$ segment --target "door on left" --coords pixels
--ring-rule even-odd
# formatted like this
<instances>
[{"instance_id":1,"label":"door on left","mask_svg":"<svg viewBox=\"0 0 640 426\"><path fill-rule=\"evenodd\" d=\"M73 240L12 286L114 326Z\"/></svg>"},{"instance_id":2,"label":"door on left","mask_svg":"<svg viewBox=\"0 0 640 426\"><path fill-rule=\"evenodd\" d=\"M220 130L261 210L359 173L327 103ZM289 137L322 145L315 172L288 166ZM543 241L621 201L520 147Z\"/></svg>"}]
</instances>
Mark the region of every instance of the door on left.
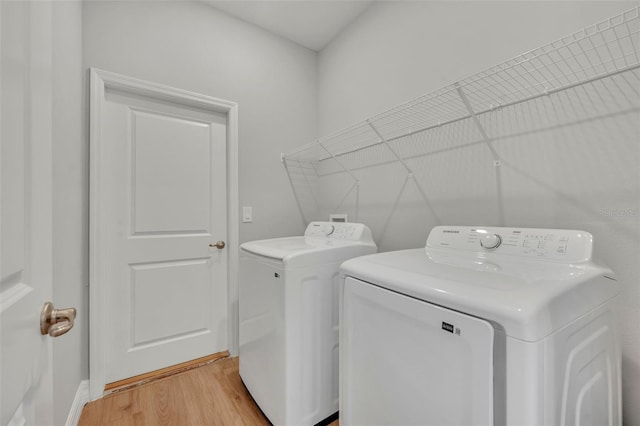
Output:
<instances>
[{"instance_id":1,"label":"door on left","mask_svg":"<svg viewBox=\"0 0 640 426\"><path fill-rule=\"evenodd\" d=\"M50 2L0 1L0 38L1 48L0 93L0 280L0 424L53 424L53 399L51 337L40 333L40 316L44 303L50 300L52 292L52 46L52 6Z\"/></svg>"}]
</instances>

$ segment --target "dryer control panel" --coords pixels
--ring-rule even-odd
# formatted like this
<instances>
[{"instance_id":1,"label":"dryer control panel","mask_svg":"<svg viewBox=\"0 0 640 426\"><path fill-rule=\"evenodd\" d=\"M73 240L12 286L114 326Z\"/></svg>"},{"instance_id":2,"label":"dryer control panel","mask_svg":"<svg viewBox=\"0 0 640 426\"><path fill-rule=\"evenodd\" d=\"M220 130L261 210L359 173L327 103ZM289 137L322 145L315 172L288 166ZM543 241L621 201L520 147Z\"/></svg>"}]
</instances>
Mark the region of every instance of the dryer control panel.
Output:
<instances>
[{"instance_id":1,"label":"dryer control panel","mask_svg":"<svg viewBox=\"0 0 640 426\"><path fill-rule=\"evenodd\" d=\"M587 261L591 259L592 253L592 235L586 231L530 228L489 227L453 226L438 226L433 228L428 237L426 248L443 249L454 251L472 251L480 253L493 253L503 255L509 255L558 261L569 263Z\"/></svg>"},{"instance_id":2,"label":"dryer control panel","mask_svg":"<svg viewBox=\"0 0 640 426\"><path fill-rule=\"evenodd\" d=\"M371 233L369 229L366 225L359 223L320 222L311 222L308 226L305 232L305 237L315 237L326 238L349 241L372 241Z\"/></svg>"}]
</instances>

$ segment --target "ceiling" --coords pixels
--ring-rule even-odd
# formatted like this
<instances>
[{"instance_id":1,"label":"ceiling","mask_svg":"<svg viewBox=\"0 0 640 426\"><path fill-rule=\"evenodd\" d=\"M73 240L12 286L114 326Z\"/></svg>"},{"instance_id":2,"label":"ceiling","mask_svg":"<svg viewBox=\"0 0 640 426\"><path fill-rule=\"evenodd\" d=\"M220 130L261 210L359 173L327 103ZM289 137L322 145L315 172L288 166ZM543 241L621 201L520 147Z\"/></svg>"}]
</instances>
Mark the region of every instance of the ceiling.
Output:
<instances>
[{"instance_id":1,"label":"ceiling","mask_svg":"<svg viewBox=\"0 0 640 426\"><path fill-rule=\"evenodd\" d=\"M241 20L258 26L269 31L315 51L321 50L347 26L352 22L370 6L374 0L228 0L224 1L212 0L203 0L204 2Z\"/></svg>"}]
</instances>

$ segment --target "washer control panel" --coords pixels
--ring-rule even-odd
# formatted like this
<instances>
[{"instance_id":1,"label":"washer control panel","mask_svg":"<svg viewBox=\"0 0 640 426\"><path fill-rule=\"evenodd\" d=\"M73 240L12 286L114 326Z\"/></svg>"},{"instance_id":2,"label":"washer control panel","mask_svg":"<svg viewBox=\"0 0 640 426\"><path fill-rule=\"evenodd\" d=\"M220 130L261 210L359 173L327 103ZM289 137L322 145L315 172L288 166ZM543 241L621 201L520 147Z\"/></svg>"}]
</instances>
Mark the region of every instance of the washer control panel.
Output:
<instances>
[{"instance_id":1,"label":"washer control panel","mask_svg":"<svg viewBox=\"0 0 640 426\"><path fill-rule=\"evenodd\" d=\"M323 222L311 222L308 226L305 232L305 236L312 237L317 237L351 241L362 241L370 239L371 235L369 229L364 224L358 223Z\"/></svg>"},{"instance_id":2,"label":"washer control panel","mask_svg":"<svg viewBox=\"0 0 640 426\"><path fill-rule=\"evenodd\" d=\"M437 226L432 229L427 241L427 249L432 248L502 254L533 258L539 258L567 262L580 262L590 260L592 253L592 235L586 231L530 228L489 227Z\"/></svg>"}]
</instances>

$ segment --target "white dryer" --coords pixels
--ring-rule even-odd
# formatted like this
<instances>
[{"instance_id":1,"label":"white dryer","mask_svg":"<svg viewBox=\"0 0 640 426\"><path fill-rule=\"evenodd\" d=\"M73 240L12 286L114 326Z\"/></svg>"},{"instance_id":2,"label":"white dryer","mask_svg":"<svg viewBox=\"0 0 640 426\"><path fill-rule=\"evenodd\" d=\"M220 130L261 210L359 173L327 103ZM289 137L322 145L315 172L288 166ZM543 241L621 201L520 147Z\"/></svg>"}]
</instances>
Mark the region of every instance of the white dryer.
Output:
<instances>
[{"instance_id":1,"label":"white dryer","mask_svg":"<svg viewBox=\"0 0 640 426\"><path fill-rule=\"evenodd\" d=\"M344 262L341 268L340 397L340 425L598 425L621 425L621 355L617 308L618 285L611 270L592 261L592 235L583 231L486 227L443 226L432 229L425 248L376 254Z\"/></svg>"},{"instance_id":2,"label":"white dryer","mask_svg":"<svg viewBox=\"0 0 640 426\"><path fill-rule=\"evenodd\" d=\"M338 410L338 276L340 263L350 258L375 253L377 249L368 226L356 223L311 222L302 236L248 242L240 245L239 286L239 367L242 380L259 407L274 425L314 425L334 415Z\"/></svg>"}]
</instances>

